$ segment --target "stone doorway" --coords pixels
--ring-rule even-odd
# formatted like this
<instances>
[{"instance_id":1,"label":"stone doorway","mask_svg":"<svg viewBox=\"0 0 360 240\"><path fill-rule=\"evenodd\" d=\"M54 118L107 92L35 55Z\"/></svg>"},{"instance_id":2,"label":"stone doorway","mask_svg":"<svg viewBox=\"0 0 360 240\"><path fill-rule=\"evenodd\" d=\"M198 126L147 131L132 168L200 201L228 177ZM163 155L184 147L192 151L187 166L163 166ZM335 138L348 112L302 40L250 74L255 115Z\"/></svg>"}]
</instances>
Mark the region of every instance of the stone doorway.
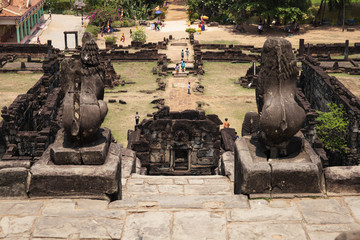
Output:
<instances>
[{"instance_id":1,"label":"stone doorway","mask_svg":"<svg viewBox=\"0 0 360 240\"><path fill-rule=\"evenodd\" d=\"M174 170L177 171L188 171L189 169L189 165L190 151L187 149L174 149L173 152L173 162Z\"/></svg>"}]
</instances>

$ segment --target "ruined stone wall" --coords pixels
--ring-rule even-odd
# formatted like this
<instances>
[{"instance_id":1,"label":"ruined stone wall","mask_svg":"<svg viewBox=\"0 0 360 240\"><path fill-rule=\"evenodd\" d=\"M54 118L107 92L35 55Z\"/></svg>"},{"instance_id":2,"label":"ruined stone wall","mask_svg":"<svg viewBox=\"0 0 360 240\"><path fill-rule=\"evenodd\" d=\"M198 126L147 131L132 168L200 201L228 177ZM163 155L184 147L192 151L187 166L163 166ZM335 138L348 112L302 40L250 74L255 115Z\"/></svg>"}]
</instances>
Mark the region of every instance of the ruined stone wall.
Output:
<instances>
[{"instance_id":1,"label":"ruined stone wall","mask_svg":"<svg viewBox=\"0 0 360 240\"><path fill-rule=\"evenodd\" d=\"M208 51L202 52L202 60L213 61L231 61L246 62L250 62L254 60L256 61L260 61L261 56L257 55L249 54L249 55L242 53L242 51L238 49L226 49L228 50L220 51Z\"/></svg>"},{"instance_id":2,"label":"ruined stone wall","mask_svg":"<svg viewBox=\"0 0 360 240\"><path fill-rule=\"evenodd\" d=\"M0 44L0 56L13 55L18 56L16 57L26 58L29 56L36 58L40 58L48 56L49 50L53 53L58 53L59 51L58 49L54 49L51 45L51 41L49 45L45 44L41 45L37 44Z\"/></svg>"},{"instance_id":3,"label":"ruined stone wall","mask_svg":"<svg viewBox=\"0 0 360 240\"><path fill-rule=\"evenodd\" d=\"M181 112L169 112L168 107L166 107L159 112L165 113L160 116L156 113L153 119L145 120L137 126L137 130L133 132L131 131L128 138L129 143L128 147L135 151L143 166L148 168L149 174L164 174L175 175L198 174L212 174L217 167L220 156L220 147L221 143L220 138L219 124L221 123L217 116L207 115L194 110L188 110Z\"/></svg>"},{"instance_id":4,"label":"ruined stone wall","mask_svg":"<svg viewBox=\"0 0 360 240\"><path fill-rule=\"evenodd\" d=\"M113 49L109 52L103 51L100 52L100 55L101 61L106 61L109 59L119 61L158 61L158 59L163 58L164 55L165 57L165 54L159 54L157 49L151 50L141 50L134 53L131 53L127 50L121 50Z\"/></svg>"},{"instance_id":5,"label":"ruined stone wall","mask_svg":"<svg viewBox=\"0 0 360 240\"><path fill-rule=\"evenodd\" d=\"M306 53L315 54L328 54L329 51L332 54L337 54L335 53L342 54L343 54L345 50L345 43L333 43L331 44L315 44L317 45L309 44L305 44L305 51ZM349 54L356 54L360 53L360 43L354 43L354 46L349 46Z\"/></svg>"},{"instance_id":6,"label":"ruined stone wall","mask_svg":"<svg viewBox=\"0 0 360 240\"><path fill-rule=\"evenodd\" d=\"M40 157L49 144L53 142L56 133L60 127L59 124L60 120L59 111L63 94L59 86L59 76L60 64L55 54L53 57L45 60L43 64L44 74L34 86L25 94L20 94L8 108L4 107L2 110L2 115L3 119L2 124L1 135L3 143L6 145L6 152L1 160L32 160L36 157Z\"/></svg>"},{"instance_id":7,"label":"ruined stone wall","mask_svg":"<svg viewBox=\"0 0 360 240\"><path fill-rule=\"evenodd\" d=\"M323 111L328 111L327 103L334 103L338 105L343 105L349 120L349 128L347 133L348 147L350 148L350 152L341 163L344 165L356 165L360 163L360 155L359 142L360 140L358 135L360 119L360 102L339 80L334 77L330 77L321 67L317 66L315 61L307 56L302 62L303 68L300 78L299 84L305 96L311 105L312 109Z\"/></svg>"}]
</instances>

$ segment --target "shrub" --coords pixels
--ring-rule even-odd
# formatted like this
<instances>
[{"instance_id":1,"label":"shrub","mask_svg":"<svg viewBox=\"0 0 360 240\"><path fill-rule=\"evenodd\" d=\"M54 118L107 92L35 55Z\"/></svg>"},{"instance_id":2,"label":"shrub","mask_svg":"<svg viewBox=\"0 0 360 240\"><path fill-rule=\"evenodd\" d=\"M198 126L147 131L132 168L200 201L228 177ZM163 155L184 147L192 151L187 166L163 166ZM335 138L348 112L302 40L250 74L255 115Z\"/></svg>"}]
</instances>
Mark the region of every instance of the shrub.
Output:
<instances>
[{"instance_id":1,"label":"shrub","mask_svg":"<svg viewBox=\"0 0 360 240\"><path fill-rule=\"evenodd\" d=\"M142 26L141 28L139 28L134 31L133 31L131 36L134 42L135 41L145 43L146 41L147 36L146 35L145 30Z\"/></svg>"},{"instance_id":2,"label":"shrub","mask_svg":"<svg viewBox=\"0 0 360 240\"><path fill-rule=\"evenodd\" d=\"M100 33L100 29L99 27L92 24L88 24L86 30L86 32L89 32L93 34L93 36L98 36L96 35Z\"/></svg>"},{"instance_id":3,"label":"shrub","mask_svg":"<svg viewBox=\"0 0 360 240\"><path fill-rule=\"evenodd\" d=\"M131 19L126 19L128 20L124 20L121 22L122 21L117 21L113 22L112 26L116 28L127 27L131 27L136 25L135 21Z\"/></svg>"},{"instance_id":4,"label":"shrub","mask_svg":"<svg viewBox=\"0 0 360 240\"><path fill-rule=\"evenodd\" d=\"M188 28L187 27L186 32L190 34L194 34L196 31L196 29L194 28Z\"/></svg>"},{"instance_id":5,"label":"shrub","mask_svg":"<svg viewBox=\"0 0 360 240\"><path fill-rule=\"evenodd\" d=\"M108 42L113 42L115 45L117 38L116 36L107 36L106 38L105 36L105 41Z\"/></svg>"},{"instance_id":6,"label":"shrub","mask_svg":"<svg viewBox=\"0 0 360 240\"><path fill-rule=\"evenodd\" d=\"M76 13L76 11L70 10L65 10L61 13L64 15L75 15Z\"/></svg>"},{"instance_id":7,"label":"shrub","mask_svg":"<svg viewBox=\"0 0 360 240\"><path fill-rule=\"evenodd\" d=\"M319 115L316 120L317 120L317 129L318 137L322 140L325 145L325 148L333 152L347 152L346 148L347 148L346 134L349 122L345 117L345 112L341 104L339 108L335 103L330 103L326 106L328 106L330 111L326 112L316 111Z\"/></svg>"}]
</instances>

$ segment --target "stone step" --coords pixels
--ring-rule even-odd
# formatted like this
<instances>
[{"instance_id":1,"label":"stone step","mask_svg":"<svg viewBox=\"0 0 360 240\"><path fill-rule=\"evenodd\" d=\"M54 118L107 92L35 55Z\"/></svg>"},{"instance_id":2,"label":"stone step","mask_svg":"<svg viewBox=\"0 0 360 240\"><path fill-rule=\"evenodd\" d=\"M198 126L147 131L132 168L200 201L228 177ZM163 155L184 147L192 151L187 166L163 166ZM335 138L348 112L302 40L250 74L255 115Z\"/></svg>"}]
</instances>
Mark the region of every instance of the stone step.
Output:
<instances>
[{"instance_id":1,"label":"stone step","mask_svg":"<svg viewBox=\"0 0 360 240\"><path fill-rule=\"evenodd\" d=\"M173 76L177 78L180 77L187 77L189 74L190 73L186 71L184 72L179 71L177 74L174 70L172 73Z\"/></svg>"},{"instance_id":2,"label":"stone step","mask_svg":"<svg viewBox=\"0 0 360 240\"><path fill-rule=\"evenodd\" d=\"M172 43L169 45L174 46L187 46L187 43L179 42L177 43Z\"/></svg>"},{"instance_id":3,"label":"stone step","mask_svg":"<svg viewBox=\"0 0 360 240\"><path fill-rule=\"evenodd\" d=\"M168 63L167 68L170 72L170 70L175 70L176 64L169 64ZM190 69L193 70L194 68L194 64L192 63L186 63L186 69Z\"/></svg>"},{"instance_id":4,"label":"stone step","mask_svg":"<svg viewBox=\"0 0 360 240\"><path fill-rule=\"evenodd\" d=\"M239 208L243 209L245 208L249 208L249 203L248 198L244 195L219 196L219 195L210 196L202 195L180 196L174 196L154 195L152 196L141 196L138 198L127 199L114 201L109 204L109 208L128 208L145 207L172 208L202 209L207 208L224 208L228 209Z\"/></svg>"}]
</instances>

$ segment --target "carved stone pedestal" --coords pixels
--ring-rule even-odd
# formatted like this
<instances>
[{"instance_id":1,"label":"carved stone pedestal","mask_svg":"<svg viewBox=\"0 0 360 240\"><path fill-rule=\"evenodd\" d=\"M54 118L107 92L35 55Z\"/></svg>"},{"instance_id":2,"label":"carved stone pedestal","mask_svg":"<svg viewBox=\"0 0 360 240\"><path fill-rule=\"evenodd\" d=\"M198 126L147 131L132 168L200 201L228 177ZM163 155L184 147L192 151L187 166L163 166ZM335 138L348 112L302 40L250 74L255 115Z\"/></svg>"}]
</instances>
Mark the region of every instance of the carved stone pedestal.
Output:
<instances>
[{"instance_id":1,"label":"carved stone pedestal","mask_svg":"<svg viewBox=\"0 0 360 240\"><path fill-rule=\"evenodd\" d=\"M320 195L323 191L323 172L321 162L319 158L314 152L308 142L303 137L299 132L290 142L288 151L294 152L287 157L279 158L268 158L269 152L263 144L259 143L257 137L245 136L235 142L235 194L248 194L252 197L259 196L257 197L298 196ZM298 142L303 142L303 147L301 148Z\"/></svg>"},{"instance_id":2,"label":"carved stone pedestal","mask_svg":"<svg viewBox=\"0 0 360 240\"><path fill-rule=\"evenodd\" d=\"M58 151L59 143L57 142L48 148L40 159L29 169L32 175L29 189L29 197L47 197L51 196L60 197L85 197L99 199L121 199L121 145L114 143L109 143L109 147L105 153L105 159L103 164L99 165L90 165L68 164L57 165L51 160L51 156L54 152L68 156L62 151ZM95 149L100 148L99 145L105 145L102 141L98 146L86 147L84 154L99 156L104 152L104 147L95 151L91 150L91 148ZM110 131L105 129L99 132L105 133L109 133L110 140ZM70 153L75 155L79 154L79 149Z\"/></svg>"},{"instance_id":3,"label":"carved stone pedestal","mask_svg":"<svg viewBox=\"0 0 360 240\"><path fill-rule=\"evenodd\" d=\"M76 144L70 141L64 140L64 131L60 130L57 135L56 139L54 143L50 148L51 161L58 165L68 164L77 165L82 165L80 164L89 165L99 165L104 163L107 154L111 139L111 131L107 128L102 128L99 132L99 136L94 140L90 142L82 144Z\"/></svg>"}]
</instances>

